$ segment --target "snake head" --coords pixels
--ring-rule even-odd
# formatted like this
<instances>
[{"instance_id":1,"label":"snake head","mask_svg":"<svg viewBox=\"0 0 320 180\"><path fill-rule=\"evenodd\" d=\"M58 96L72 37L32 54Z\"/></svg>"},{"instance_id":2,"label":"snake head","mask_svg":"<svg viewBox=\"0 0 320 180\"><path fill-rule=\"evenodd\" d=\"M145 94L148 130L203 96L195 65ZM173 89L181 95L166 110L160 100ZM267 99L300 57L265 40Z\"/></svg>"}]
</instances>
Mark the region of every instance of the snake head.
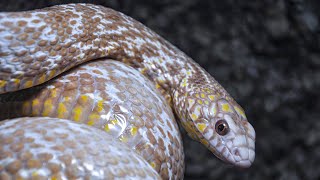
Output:
<instances>
[{"instance_id":1,"label":"snake head","mask_svg":"<svg viewBox=\"0 0 320 180\"><path fill-rule=\"evenodd\" d=\"M246 116L243 110L230 96L225 90L218 92L208 88L196 88L186 92L182 98L173 98L178 100L180 105L180 110L184 109L184 112L179 114L182 126L185 128L189 135L189 136L203 144L220 159L226 162L242 168L250 167L254 160L255 156L255 132L251 124L247 120Z\"/></svg>"}]
</instances>

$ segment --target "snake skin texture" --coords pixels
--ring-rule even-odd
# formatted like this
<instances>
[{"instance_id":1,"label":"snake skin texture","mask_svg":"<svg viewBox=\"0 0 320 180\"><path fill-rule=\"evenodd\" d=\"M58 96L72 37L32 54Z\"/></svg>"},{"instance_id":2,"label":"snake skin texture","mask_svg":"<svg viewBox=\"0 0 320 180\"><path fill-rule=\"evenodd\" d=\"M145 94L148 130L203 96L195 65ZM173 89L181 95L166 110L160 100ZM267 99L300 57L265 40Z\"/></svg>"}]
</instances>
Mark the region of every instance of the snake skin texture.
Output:
<instances>
[{"instance_id":1,"label":"snake skin texture","mask_svg":"<svg viewBox=\"0 0 320 180\"><path fill-rule=\"evenodd\" d=\"M165 100L158 92L154 90L154 86L151 81L147 79L138 71L118 61L106 60L105 59L87 63L71 70L44 84L36 87L16 92L0 95L0 106L5 107L0 109L0 119L23 117L31 116L36 117L40 116L67 119L82 123L99 128L126 144L140 155L165 179L171 178L176 179L180 179L183 177L184 163L183 149L181 136L173 114L169 106Z\"/></svg>"},{"instance_id":2,"label":"snake skin texture","mask_svg":"<svg viewBox=\"0 0 320 180\"><path fill-rule=\"evenodd\" d=\"M88 4L68 4L32 11L8 13L0 13L0 95L15 91L22 96L27 96L26 91L17 91L41 84L76 66L80 65L80 70L85 62L106 57L122 62L134 68L153 82L153 86L158 89L171 107L180 123L192 138L202 143L219 158L224 161L240 167L250 167L255 157L255 131L248 121L243 110L217 81L189 57L155 33L130 17L105 7ZM68 94L64 97L76 97L73 101L79 103L81 111L77 111L77 106L72 106L66 102L61 103L60 98L54 97L54 90L47 95L33 97L40 103L27 103L24 99L22 104L23 112L28 111L37 115L60 117L66 117L92 125L105 123L101 129L113 131L108 124L116 129L121 129L121 125L103 118L101 114L97 121L92 113L97 113L99 98L87 88L82 92L91 94ZM160 127L157 123L155 126L160 132L164 131L162 138L151 138L150 143L157 143L156 147L171 149L180 152L177 148L181 146L179 133L171 132L171 136L165 133L170 127ZM175 168L169 164L174 163L183 158L183 154L177 153L175 159L164 165L163 156L157 157L149 162L163 177L174 178L175 173L180 175L182 165ZM149 125L145 123L146 129L141 128L141 133L148 137ZM167 111L167 123L159 123L166 126L172 119L172 115ZM118 138L123 141L127 141L128 136L119 134ZM44 89L59 87L59 83L48 85ZM64 93L64 88L78 88L65 85L58 96ZM130 133L135 132L136 123L134 123ZM158 117L158 113L152 111L153 116ZM170 124L172 129L176 129L176 125ZM141 109L143 116L149 116ZM90 84L90 78L84 82ZM72 78L65 80L74 82ZM85 75L92 78L93 74ZM83 106L88 104L91 109ZM14 102L10 106L18 105ZM67 110L63 112L63 105ZM111 111L118 111L119 107ZM143 93L143 89L137 93ZM155 105L160 101L154 101ZM103 109L107 113L108 109ZM82 119L81 114L85 114Z\"/></svg>"},{"instance_id":3,"label":"snake skin texture","mask_svg":"<svg viewBox=\"0 0 320 180\"><path fill-rule=\"evenodd\" d=\"M108 134L93 127L65 120L45 117L39 117L35 118L22 118L4 121L0 122L0 179L4 180L15 179L77 179L81 178L86 179L105 179L106 176L109 179L161 179L158 174L145 160L129 147L118 141Z\"/></svg>"}]
</instances>

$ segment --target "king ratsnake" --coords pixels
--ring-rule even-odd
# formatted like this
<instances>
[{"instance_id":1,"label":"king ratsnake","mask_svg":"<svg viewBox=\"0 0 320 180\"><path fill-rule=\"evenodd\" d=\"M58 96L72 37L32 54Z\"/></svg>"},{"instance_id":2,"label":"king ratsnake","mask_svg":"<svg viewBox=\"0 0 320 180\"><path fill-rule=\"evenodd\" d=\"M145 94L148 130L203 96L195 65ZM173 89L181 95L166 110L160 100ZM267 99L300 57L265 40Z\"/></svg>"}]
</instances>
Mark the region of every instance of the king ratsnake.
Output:
<instances>
[{"instance_id":1,"label":"king ratsnake","mask_svg":"<svg viewBox=\"0 0 320 180\"><path fill-rule=\"evenodd\" d=\"M118 138L129 145L145 158L149 165L164 178L178 179L183 177L183 154L181 138L174 120L174 116L169 108L171 106L176 118L192 138L202 143L219 158L226 162L242 167L249 167L255 158L255 131L248 121L242 109L218 82L189 57L142 24L121 13L105 7L89 4L67 4L33 11L6 13L0 13L0 95L2 119L23 116L40 116L74 120L95 126ZM19 153L0 159L1 166L8 168L0 168L0 173L7 175L18 175L22 177L31 177L35 175L51 177L53 172L47 170L39 171L40 165L27 171L28 162L25 166L12 166L20 168L10 168L15 160L12 156L19 158ZM58 173L63 177L69 173L78 177L106 177L107 173L93 174L95 165L87 166L74 166L74 168L84 173L71 173L61 164ZM39 123L55 123L50 119L41 121L37 118L20 119L23 125L33 121ZM128 167L121 174L135 177ZM9 120L1 123L0 127L8 127ZM65 126L85 126L68 122ZM52 131L60 127L57 119L57 125L53 125ZM8 146L17 141L4 141ZM24 133L29 134L32 128L26 128ZM117 61L105 61L106 57ZM2 140L6 137L0 130ZM3 147L0 151L9 153ZM144 120L149 118L158 122ZM124 159L122 163L131 162Z\"/></svg>"}]
</instances>

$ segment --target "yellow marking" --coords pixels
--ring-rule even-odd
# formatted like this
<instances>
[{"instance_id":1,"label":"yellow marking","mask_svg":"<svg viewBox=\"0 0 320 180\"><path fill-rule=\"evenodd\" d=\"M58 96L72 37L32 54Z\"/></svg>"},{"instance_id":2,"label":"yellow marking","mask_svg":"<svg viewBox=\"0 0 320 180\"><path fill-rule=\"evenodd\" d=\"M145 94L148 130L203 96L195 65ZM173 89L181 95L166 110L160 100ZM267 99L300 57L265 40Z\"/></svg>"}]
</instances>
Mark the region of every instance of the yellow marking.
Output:
<instances>
[{"instance_id":1,"label":"yellow marking","mask_svg":"<svg viewBox=\"0 0 320 180\"><path fill-rule=\"evenodd\" d=\"M42 113L42 116L48 116L52 110L53 109L52 100L51 99L47 99L44 103L44 109Z\"/></svg>"},{"instance_id":2,"label":"yellow marking","mask_svg":"<svg viewBox=\"0 0 320 180\"><path fill-rule=\"evenodd\" d=\"M143 149L147 149L150 148L150 142L146 142L143 147Z\"/></svg>"},{"instance_id":3,"label":"yellow marking","mask_svg":"<svg viewBox=\"0 0 320 180\"><path fill-rule=\"evenodd\" d=\"M198 104L202 105L203 103L203 101L199 99L198 101L197 99Z\"/></svg>"},{"instance_id":4,"label":"yellow marking","mask_svg":"<svg viewBox=\"0 0 320 180\"><path fill-rule=\"evenodd\" d=\"M145 75L148 71L148 69L147 68L143 68L141 71L141 73Z\"/></svg>"},{"instance_id":5,"label":"yellow marking","mask_svg":"<svg viewBox=\"0 0 320 180\"><path fill-rule=\"evenodd\" d=\"M211 110L214 116L216 115L216 109L214 105Z\"/></svg>"},{"instance_id":6,"label":"yellow marking","mask_svg":"<svg viewBox=\"0 0 320 180\"><path fill-rule=\"evenodd\" d=\"M57 180L59 179L55 176L53 176L52 175L51 180Z\"/></svg>"},{"instance_id":7,"label":"yellow marking","mask_svg":"<svg viewBox=\"0 0 320 180\"><path fill-rule=\"evenodd\" d=\"M79 121L82 114L82 108L78 106L76 107L75 107L73 111L74 113L74 117L73 117L75 121Z\"/></svg>"},{"instance_id":8,"label":"yellow marking","mask_svg":"<svg viewBox=\"0 0 320 180\"><path fill-rule=\"evenodd\" d=\"M235 106L235 109L238 113L239 114L245 118L246 118L246 116L243 110L242 109L242 108L237 107L239 106Z\"/></svg>"},{"instance_id":9,"label":"yellow marking","mask_svg":"<svg viewBox=\"0 0 320 180\"><path fill-rule=\"evenodd\" d=\"M80 100L82 103L86 103L88 100L88 96L86 95L82 95L80 96Z\"/></svg>"},{"instance_id":10,"label":"yellow marking","mask_svg":"<svg viewBox=\"0 0 320 180\"><path fill-rule=\"evenodd\" d=\"M56 70L52 70L51 72L50 70L49 77L50 79L54 77L56 73Z\"/></svg>"},{"instance_id":11,"label":"yellow marking","mask_svg":"<svg viewBox=\"0 0 320 180\"><path fill-rule=\"evenodd\" d=\"M96 121L101 117L97 114L95 113L91 113L93 114L90 114L88 119L90 120L86 123L89 125L90 126L94 125L95 121Z\"/></svg>"},{"instance_id":12,"label":"yellow marking","mask_svg":"<svg viewBox=\"0 0 320 180\"><path fill-rule=\"evenodd\" d=\"M200 139L200 142L206 146L208 147L209 146L209 142L208 141L204 139Z\"/></svg>"},{"instance_id":13,"label":"yellow marking","mask_svg":"<svg viewBox=\"0 0 320 180\"><path fill-rule=\"evenodd\" d=\"M187 71L186 73L187 75L191 75L191 71Z\"/></svg>"},{"instance_id":14,"label":"yellow marking","mask_svg":"<svg viewBox=\"0 0 320 180\"><path fill-rule=\"evenodd\" d=\"M205 94L203 93L200 94L201 98L205 98Z\"/></svg>"},{"instance_id":15,"label":"yellow marking","mask_svg":"<svg viewBox=\"0 0 320 180\"><path fill-rule=\"evenodd\" d=\"M156 89L159 89L161 87L157 82L156 85Z\"/></svg>"},{"instance_id":16,"label":"yellow marking","mask_svg":"<svg viewBox=\"0 0 320 180\"><path fill-rule=\"evenodd\" d=\"M64 97L64 101L66 102L70 102L71 101L71 97Z\"/></svg>"},{"instance_id":17,"label":"yellow marking","mask_svg":"<svg viewBox=\"0 0 320 180\"><path fill-rule=\"evenodd\" d=\"M123 136L123 135L119 137L119 139L120 141L125 143L128 142L128 138Z\"/></svg>"},{"instance_id":18,"label":"yellow marking","mask_svg":"<svg viewBox=\"0 0 320 180\"><path fill-rule=\"evenodd\" d=\"M198 123L197 125L197 129L198 128L200 132L204 132L205 128L207 127L206 124L202 123Z\"/></svg>"},{"instance_id":19,"label":"yellow marking","mask_svg":"<svg viewBox=\"0 0 320 180\"><path fill-rule=\"evenodd\" d=\"M197 97L195 98L199 98L199 94L194 95Z\"/></svg>"},{"instance_id":20,"label":"yellow marking","mask_svg":"<svg viewBox=\"0 0 320 180\"><path fill-rule=\"evenodd\" d=\"M32 104L32 115L39 115L40 113L40 108L39 107L40 103L38 99L35 99L33 100L31 106Z\"/></svg>"},{"instance_id":21,"label":"yellow marking","mask_svg":"<svg viewBox=\"0 0 320 180\"><path fill-rule=\"evenodd\" d=\"M187 86L187 82L186 78L184 78L182 83L182 87L186 87Z\"/></svg>"},{"instance_id":22,"label":"yellow marking","mask_svg":"<svg viewBox=\"0 0 320 180\"><path fill-rule=\"evenodd\" d=\"M192 113L191 118L194 122L196 119L197 121L198 117L196 114Z\"/></svg>"},{"instance_id":23,"label":"yellow marking","mask_svg":"<svg viewBox=\"0 0 320 180\"><path fill-rule=\"evenodd\" d=\"M198 141L199 138L197 136L193 130L191 131L192 133L189 132L187 133L189 137L191 137L193 140Z\"/></svg>"},{"instance_id":24,"label":"yellow marking","mask_svg":"<svg viewBox=\"0 0 320 180\"><path fill-rule=\"evenodd\" d=\"M64 114L68 111L67 110L65 106L64 103L60 102L58 106L58 118L64 118Z\"/></svg>"},{"instance_id":25,"label":"yellow marking","mask_svg":"<svg viewBox=\"0 0 320 180\"><path fill-rule=\"evenodd\" d=\"M188 99L189 106L192 106L193 105L195 101L192 99Z\"/></svg>"},{"instance_id":26,"label":"yellow marking","mask_svg":"<svg viewBox=\"0 0 320 180\"><path fill-rule=\"evenodd\" d=\"M4 87L6 85L7 81L1 80L0 81L0 88Z\"/></svg>"},{"instance_id":27,"label":"yellow marking","mask_svg":"<svg viewBox=\"0 0 320 180\"><path fill-rule=\"evenodd\" d=\"M52 89L51 92L51 97L54 97L52 98L57 97L57 89Z\"/></svg>"},{"instance_id":28,"label":"yellow marking","mask_svg":"<svg viewBox=\"0 0 320 180\"><path fill-rule=\"evenodd\" d=\"M198 140L197 131L193 128L192 123L191 121L190 123L192 124L187 123L189 122L187 122L182 123L183 126L187 132L187 133L192 139L197 140Z\"/></svg>"},{"instance_id":29,"label":"yellow marking","mask_svg":"<svg viewBox=\"0 0 320 180\"><path fill-rule=\"evenodd\" d=\"M210 102L206 100L204 101L206 105L210 104L208 103Z\"/></svg>"},{"instance_id":30,"label":"yellow marking","mask_svg":"<svg viewBox=\"0 0 320 180\"><path fill-rule=\"evenodd\" d=\"M96 107L98 112L101 112L103 109L103 105L104 101L103 100L99 100L97 103Z\"/></svg>"},{"instance_id":31,"label":"yellow marking","mask_svg":"<svg viewBox=\"0 0 320 180\"><path fill-rule=\"evenodd\" d=\"M189 124L190 123L184 122L182 124L186 131L188 132L192 132L192 129Z\"/></svg>"},{"instance_id":32,"label":"yellow marking","mask_svg":"<svg viewBox=\"0 0 320 180\"><path fill-rule=\"evenodd\" d=\"M132 136L135 136L137 134L138 128L134 126L130 129L130 131Z\"/></svg>"},{"instance_id":33,"label":"yellow marking","mask_svg":"<svg viewBox=\"0 0 320 180\"><path fill-rule=\"evenodd\" d=\"M35 177L39 175L37 171L33 171L35 172L32 172L32 176Z\"/></svg>"},{"instance_id":34,"label":"yellow marking","mask_svg":"<svg viewBox=\"0 0 320 180\"><path fill-rule=\"evenodd\" d=\"M94 120L89 120L87 123L87 125L92 126L94 125Z\"/></svg>"},{"instance_id":35,"label":"yellow marking","mask_svg":"<svg viewBox=\"0 0 320 180\"><path fill-rule=\"evenodd\" d=\"M106 132L110 132L110 129L109 124L106 124L104 129Z\"/></svg>"},{"instance_id":36,"label":"yellow marking","mask_svg":"<svg viewBox=\"0 0 320 180\"><path fill-rule=\"evenodd\" d=\"M205 92L209 94L209 93L213 93L212 89L208 88L205 88L203 89L204 91Z\"/></svg>"},{"instance_id":37,"label":"yellow marking","mask_svg":"<svg viewBox=\"0 0 320 180\"><path fill-rule=\"evenodd\" d=\"M32 106L36 106L39 105L39 100L38 99L34 99L32 102Z\"/></svg>"},{"instance_id":38,"label":"yellow marking","mask_svg":"<svg viewBox=\"0 0 320 180\"><path fill-rule=\"evenodd\" d=\"M222 106L222 110L225 112L230 112L231 109L230 108L229 104L223 104Z\"/></svg>"},{"instance_id":39,"label":"yellow marking","mask_svg":"<svg viewBox=\"0 0 320 180\"><path fill-rule=\"evenodd\" d=\"M200 113L201 108L199 107L198 106L196 110Z\"/></svg>"},{"instance_id":40,"label":"yellow marking","mask_svg":"<svg viewBox=\"0 0 320 180\"><path fill-rule=\"evenodd\" d=\"M28 82L27 80L24 86L26 88L32 87L33 83L30 79Z\"/></svg>"},{"instance_id":41,"label":"yellow marking","mask_svg":"<svg viewBox=\"0 0 320 180\"><path fill-rule=\"evenodd\" d=\"M20 79L13 79L13 82L16 84L20 84Z\"/></svg>"},{"instance_id":42,"label":"yellow marking","mask_svg":"<svg viewBox=\"0 0 320 180\"><path fill-rule=\"evenodd\" d=\"M31 104L27 101L26 101L24 102L23 103L23 113L28 113L27 110L29 109L30 105Z\"/></svg>"},{"instance_id":43,"label":"yellow marking","mask_svg":"<svg viewBox=\"0 0 320 180\"><path fill-rule=\"evenodd\" d=\"M156 166L155 162L151 162L149 163L152 167L153 168L157 167Z\"/></svg>"},{"instance_id":44,"label":"yellow marking","mask_svg":"<svg viewBox=\"0 0 320 180\"><path fill-rule=\"evenodd\" d=\"M211 101L214 101L215 100L215 96L214 95L210 95L208 96Z\"/></svg>"},{"instance_id":45,"label":"yellow marking","mask_svg":"<svg viewBox=\"0 0 320 180\"><path fill-rule=\"evenodd\" d=\"M46 76L44 74L40 76L38 80L38 83L42 83L45 82Z\"/></svg>"},{"instance_id":46,"label":"yellow marking","mask_svg":"<svg viewBox=\"0 0 320 180\"><path fill-rule=\"evenodd\" d=\"M118 124L118 120L117 119L113 119L109 121L112 122L110 123L114 125Z\"/></svg>"}]
</instances>

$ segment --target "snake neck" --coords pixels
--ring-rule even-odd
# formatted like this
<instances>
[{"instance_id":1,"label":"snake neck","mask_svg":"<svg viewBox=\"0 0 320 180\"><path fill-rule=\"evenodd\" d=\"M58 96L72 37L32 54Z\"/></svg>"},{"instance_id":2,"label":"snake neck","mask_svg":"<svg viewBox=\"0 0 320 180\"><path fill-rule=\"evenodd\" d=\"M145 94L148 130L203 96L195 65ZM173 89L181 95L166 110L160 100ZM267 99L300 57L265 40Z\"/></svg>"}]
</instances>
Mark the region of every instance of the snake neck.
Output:
<instances>
[{"instance_id":1,"label":"snake neck","mask_svg":"<svg viewBox=\"0 0 320 180\"><path fill-rule=\"evenodd\" d=\"M202 133L201 128L197 127L197 123L198 119L208 118L208 114L212 115L212 105L216 106L222 99L226 101L230 102L231 105L239 106L223 87L209 74L202 68L196 63L190 61L190 69L188 69L184 76L180 76L176 77L179 83L175 85L173 89L171 89L172 95L173 108L175 113L179 120L179 122L184 128L187 132L189 136L195 140L202 142L204 138Z\"/></svg>"}]
</instances>

